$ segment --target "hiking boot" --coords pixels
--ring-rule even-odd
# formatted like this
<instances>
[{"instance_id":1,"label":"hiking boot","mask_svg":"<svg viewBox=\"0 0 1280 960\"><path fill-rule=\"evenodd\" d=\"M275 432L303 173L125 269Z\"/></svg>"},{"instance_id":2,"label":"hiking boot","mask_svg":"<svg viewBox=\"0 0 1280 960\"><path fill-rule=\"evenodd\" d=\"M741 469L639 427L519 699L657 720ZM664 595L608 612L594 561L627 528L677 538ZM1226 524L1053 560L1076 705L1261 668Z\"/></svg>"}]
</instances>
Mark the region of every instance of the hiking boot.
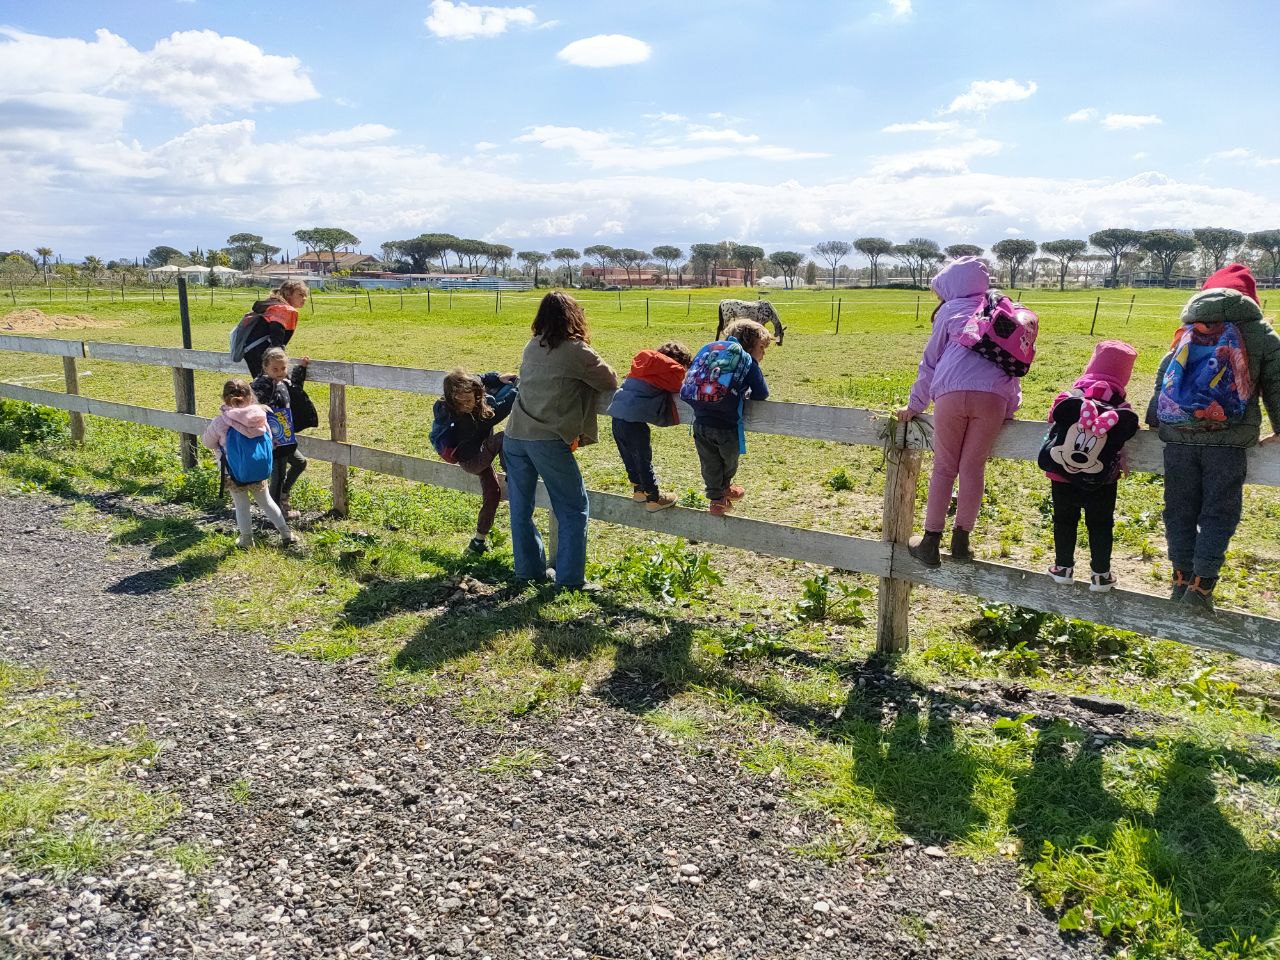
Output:
<instances>
[{"instance_id":1,"label":"hiking boot","mask_svg":"<svg viewBox=\"0 0 1280 960\"><path fill-rule=\"evenodd\" d=\"M1117 577L1110 571L1103 573L1091 573L1089 592L1105 593L1109 592L1115 587L1118 581Z\"/></svg>"},{"instance_id":2,"label":"hiking boot","mask_svg":"<svg viewBox=\"0 0 1280 960\"><path fill-rule=\"evenodd\" d=\"M648 499L648 495L640 486L633 485L633 491L631 497L633 501L640 503L646 502Z\"/></svg>"},{"instance_id":3,"label":"hiking boot","mask_svg":"<svg viewBox=\"0 0 1280 960\"><path fill-rule=\"evenodd\" d=\"M666 509L675 505L677 499L674 495L658 493L648 497L644 506L648 512L655 512Z\"/></svg>"},{"instance_id":4,"label":"hiking boot","mask_svg":"<svg viewBox=\"0 0 1280 960\"><path fill-rule=\"evenodd\" d=\"M288 501L286 500L278 504L279 509L286 520L294 520L299 519L301 515L299 511L292 509Z\"/></svg>"},{"instance_id":5,"label":"hiking boot","mask_svg":"<svg viewBox=\"0 0 1280 960\"><path fill-rule=\"evenodd\" d=\"M1200 608L1210 612L1214 611L1213 593L1217 583L1217 578L1204 578L1196 576L1187 586L1181 601L1183 605Z\"/></svg>"},{"instance_id":6,"label":"hiking boot","mask_svg":"<svg viewBox=\"0 0 1280 960\"><path fill-rule=\"evenodd\" d=\"M241 549L248 549L254 547L254 542L252 537L246 538L241 537L237 541L236 546Z\"/></svg>"},{"instance_id":7,"label":"hiking boot","mask_svg":"<svg viewBox=\"0 0 1280 960\"><path fill-rule=\"evenodd\" d=\"M1065 567L1053 565L1049 568L1048 574L1054 582L1060 585L1066 585L1074 583L1074 567Z\"/></svg>"},{"instance_id":8,"label":"hiking boot","mask_svg":"<svg viewBox=\"0 0 1280 960\"><path fill-rule=\"evenodd\" d=\"M912 542L909 546L910 555L928 567L937 568L941 566L940 545L942 536L941 532L926 532L919 539Z\"/></svg>"},{"instance_id":9,"label":"hiking boot","mask_svg":"<svg viewBox=\"0 0 1280 960\"><path fill-rule=\"evenodd\" d=\"M957 561L972 561L973 557L970 546L970 531L955 527L953 531L951 542L951 559Z\"/></svg>"},{"instance_id":10,"label":"hiking boot","mask_svg":"<svg viewBox=\"0 0 1280 960\"><path fill-rule=\"evenodd\" d=\"M302 541L300 536L292 531L281 535L281 542L283 547L290 549L298 548L302 546Z\"/></svg>"},{"instance_id":11,"label":"hiking boot","mask_svg":"<svg viewBox=\"0 0 1280 960\"><path fill-rule=\"evenodd\" d=\"M1172 573L1171 592L1170 599L1176 602L1181 601L1184 597L1190 584L1190 579L1184 571L1176 569Z\"/></svg>"},{"instance_id":12,"label":"hiking boot","mask_svg":"<svg viewBox=\"0 0 1280 960\"><path fill-rule=\"evenodd\" d=\"M723 516L729 513L732 508L732 502L726 497L722 498L710 500L709 511L713 516Z\"/></svg>"},{"instance_id":13,"label":"hiking boot","mask_svg":"<svg viewBox=\"0 0 1280 960\"><path fill-rule=\"evenodd\" d=\"M742 500L745 496L745 490L741 485L731 484L726 491L726 497L731 501L736 502Z\"/></svg>"},{"instance_id":14,"label":"hiking boot","mask_svg":"<svg viewBox=\"0 0 1280 960\"><path fill-rule=\"evenodd\" d=\"M477 554L483 554L487 552L489 548L487 537L477 535L470 540L466 548L467 552Z\"/></svg>"}]
</instances>

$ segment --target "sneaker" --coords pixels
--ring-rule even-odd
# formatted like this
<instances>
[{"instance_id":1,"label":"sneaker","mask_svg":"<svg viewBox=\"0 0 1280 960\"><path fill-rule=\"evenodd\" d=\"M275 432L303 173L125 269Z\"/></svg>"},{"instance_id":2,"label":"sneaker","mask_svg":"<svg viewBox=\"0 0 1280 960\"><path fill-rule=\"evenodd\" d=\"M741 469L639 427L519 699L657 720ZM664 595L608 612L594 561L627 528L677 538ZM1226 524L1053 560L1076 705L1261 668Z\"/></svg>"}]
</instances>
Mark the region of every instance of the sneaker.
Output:
<instances>
[{"instance_id":1,"label":"sneaker","mask_svg":"<svg viewBox=\"0 0 1280 960\"><path fill-rule=\"evenodd\" d=\"M1103 573L1092 573L1090 580L1089 591L1101 593L1110 592L1116 585L1118 581L1116 577L1111 571Z\"/></svg>"},{"instance_id":2,"label":"sneaker","mask_svg":"<svg viewBox=\"0 0 1280 960\"><path fill-rule=\"evenodd\" d=\"M1177 602L1181 601L1185 595L1190 584L1190 577L1183 571L1175 569L1172 576L1170 600Z\"/></svg>"},{"instance_id":3,"label":"sneaker","mask_svg":"<svg viewBox=\"0 0 1280 960\"><path fill-rule=\"evenodd\" d=\"M729 513L732 508L732 503L727 497L723 498L711 500L709 506L709 512L715 516L723 516Z\"/></svg>"},{"instance_id":4,"label":"sneaker","mask_svg":"<svg viewBox=\"0 0 1280 960\"><path fill-rule=\"evenodd\" d=\"M239 538L236 545L238 548L245 549L252 548L254 544L253 538Z\"/></svg>"},{"instance_id":5,"label":"sneaker","mask_svg":"<svg viewBox=\"0 0 1280 960\"><path fill-rule=\"evenodd\" d=\"M281 539L282 546L286 548L293 548L301 546L302 541L298 534L293 532L282 534Z\"/></svg>"},{"instance_id":6,"label":"sneaker","mask_svg":"<svg viewBox=\"0 0 1280 960\"><path fill-rule=\"evenodd\" d=\"M1200 608L1210 612L1215 610L1213 598L1213 593L1217 583L1217 578L1204 578L1196 576L1187 586L1181 601L1182 605Z\"/></svg>"},{"instance_id":7,"label":"sneaker","mask_svg":"<svg viewBox=\"0 0 1280 960\"><path fill-rule=\"evenodd\" d=\"M648 501L648 495L641 487L633 485L632 500L641 503Z\"/></svg>"},{"instance_id":8,"label":"sneaker","mask_svg":"<svg viewBox=\"0 0 1280 960\"><path fill-rule=\"evenodd\" d=\"M477 535L471 539L466 548L467 552L478 554L483 554L487 552L489 548L487 537Z\"/></svg>"},{"instance_id":9,"label":"sneaker","mask_svg":"<svg viewBox=\"0 0 1280 960\"><path fill-rule=\"evenodd\" d=\"M731 484L726 491L726 497L731 501L737 502L745 497L745 490L741 485Z\"/></svg>"},{"instance_id":10,"label":"sneaker","mask_svg":"<svg viewBox=\"0 0 1280 960\"><path fill-rule=\"evenodd\" d=\"M675 505L677 501L675 496L668 494L658 494L651 498L646 499L645 507L648 512L655 512L666 509Z\"/></svg>"},{"instance_id":11,"label":"sneaker","mask_svg":"<svg viewBox=\"0 0 1280 960\"><path fill-rule=\"evenodd\" d=\"M1074 583L1074 567L1064 567L1055 565L1050 567L1048 573L1055 583L1065 585Z\"/></svg>"}]
</instances>

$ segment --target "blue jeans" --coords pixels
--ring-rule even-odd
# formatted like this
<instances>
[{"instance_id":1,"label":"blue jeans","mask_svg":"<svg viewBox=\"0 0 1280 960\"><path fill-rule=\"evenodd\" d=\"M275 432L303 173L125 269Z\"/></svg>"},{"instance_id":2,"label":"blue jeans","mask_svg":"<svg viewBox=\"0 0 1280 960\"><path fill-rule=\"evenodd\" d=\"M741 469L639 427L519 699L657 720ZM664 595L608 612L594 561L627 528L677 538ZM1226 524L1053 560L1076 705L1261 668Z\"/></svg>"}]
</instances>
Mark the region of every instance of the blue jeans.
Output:
<instances>
[{"instance_id":1,"label":"blue jeans","mask_svg":"<svg viewBox=\"0 0 1280 960\"><path fill-rule=\"evenodd\" d=\"M612 429L614 439L631 484L646 493L650 500L658 500L659 486L653 467L650 425L643 422L632 422L613 418Z\"/></svg>"},{"instance_id":2,"label":"blue jeans","mask_svg":"<svg viewBox=\"0 0 1280 960\"><path fill-rule=\"evenodd\" d=\"M513 438L508 432L505 436L503 449L507 474L515 574L520 579L540 580L546 577L546 558L543 542L533 522L534 501L539 477L545 485L558 526L558 540L554 566L558 586L580 587L585 580L587 522L589 514L587 491L574 454L562 440L526 440Z\"/></svg>"},{"instance_id":3,"label":"blue jeans","mask_svg":"<svg viewBox=\"0 0 1280 960\"><path fill-rule=\"evenodd\" d=\"M1246 476L1247 450L1239 447L1170 443L1164 447L1165 481L1165 524L1169 558L1175 569L1204 578L1218 578L1228 546L1242 517L1244 480Z\"/></svg>"}]
</instances>

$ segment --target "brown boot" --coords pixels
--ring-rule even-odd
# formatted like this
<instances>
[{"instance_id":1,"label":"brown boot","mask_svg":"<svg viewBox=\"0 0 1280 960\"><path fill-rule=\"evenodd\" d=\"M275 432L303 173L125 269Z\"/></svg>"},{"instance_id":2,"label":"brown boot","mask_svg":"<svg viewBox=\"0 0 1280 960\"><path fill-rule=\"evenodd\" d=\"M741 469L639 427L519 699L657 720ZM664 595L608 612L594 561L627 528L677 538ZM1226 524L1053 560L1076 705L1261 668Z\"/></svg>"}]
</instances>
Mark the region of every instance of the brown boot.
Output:
<instances>
[{"instance_id":1,"label":"brown boot","mask_svg":"<svg viewBox=\"0 0 1280 960\"><path fill-rule=\"evenodd\" d=\"M910 555L928 567L937 568L941 566L940 547L942 536L942 532L931 532L927 531L919 539L912 542L909 546Z\"/></svg>"},{"instance_id":2,"label":"brown boot","mask_svg":"<svg viewBox=\"0 0 1280 960\"><path fill-rule=\"evenodd\" d=\"M970 546L970 531L955 527L953 531L951 542L951 559L955 561L972 561L973 557Z\"/></svg>"}]
</instances>

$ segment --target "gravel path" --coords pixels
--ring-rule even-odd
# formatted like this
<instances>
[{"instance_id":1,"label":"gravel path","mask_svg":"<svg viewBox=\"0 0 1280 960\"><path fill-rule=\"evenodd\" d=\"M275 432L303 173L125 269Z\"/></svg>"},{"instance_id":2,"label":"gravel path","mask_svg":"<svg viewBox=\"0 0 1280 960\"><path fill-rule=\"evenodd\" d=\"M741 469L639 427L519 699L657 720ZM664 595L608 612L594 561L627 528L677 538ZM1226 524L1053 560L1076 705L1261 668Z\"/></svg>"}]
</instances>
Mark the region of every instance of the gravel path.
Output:
<instances>
[{"instance_id":1,"label":"gravel path","mask_svg":"<svg viewBox=\"0 0 1280 960\"><path fill-rule=\"evenodd\" d=\"M129 774L179 797L183 812L160 833L96 876L63 881L21 872L0 852L0 951L21 957L168 958L418 957L591 958L1071 958L1101 956L1096 943L1064 941L1019 888L1016 867L1003 861L977 864L916 845L870 862L853 859L831 866L790 852L828 826L791 807L769 779L748 774L727 753L678 747L627 712L586 696L567 714L488 727L468 726L434 703L388 703L368 662L324 663L275 652L262 636L231 634L202 624L206 586L147 591L148 573L165 562L60 525L64 504L38 496L0 498L0 657L48 670L57 688L75 691L92 714L82 732L100 742L120 738L140 723L164 746L157 763ZM497 776L479 770L495 753L524 748L547 755L542 767L527 777ZM199 843L214 856L209 869L189 877L160 852L178 842ZM238 781L250 783L248 798L232 799Z\"/></svg>"}]
</instances>

